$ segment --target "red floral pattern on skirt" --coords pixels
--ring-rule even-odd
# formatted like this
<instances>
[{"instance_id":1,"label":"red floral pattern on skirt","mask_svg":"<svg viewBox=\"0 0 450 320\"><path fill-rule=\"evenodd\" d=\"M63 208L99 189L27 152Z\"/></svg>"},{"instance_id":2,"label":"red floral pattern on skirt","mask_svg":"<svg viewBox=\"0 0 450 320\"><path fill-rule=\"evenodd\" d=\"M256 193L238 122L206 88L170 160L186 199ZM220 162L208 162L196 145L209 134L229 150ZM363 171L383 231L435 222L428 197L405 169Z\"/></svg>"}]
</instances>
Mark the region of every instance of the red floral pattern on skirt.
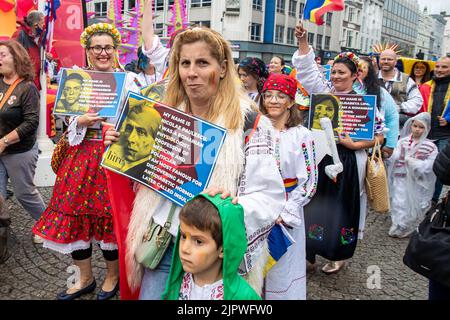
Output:
<instances>
[{"instance_id":1,"label":"red floral pattern on skirt","mask_svg":"<svg viewBox=\"0 0 450 320\"><path fill-rule=\"evenodd\" d=\"M71 146L58 171L51 200L46 210L33 228L33 232L50 241L66 244L81 240L89 242L93 239L107 243L116 243L113 229L112 210L109 198L105 173L100 165L104 149L102 141L83 140L79 146Z\"/></svg>"}]
</instances>

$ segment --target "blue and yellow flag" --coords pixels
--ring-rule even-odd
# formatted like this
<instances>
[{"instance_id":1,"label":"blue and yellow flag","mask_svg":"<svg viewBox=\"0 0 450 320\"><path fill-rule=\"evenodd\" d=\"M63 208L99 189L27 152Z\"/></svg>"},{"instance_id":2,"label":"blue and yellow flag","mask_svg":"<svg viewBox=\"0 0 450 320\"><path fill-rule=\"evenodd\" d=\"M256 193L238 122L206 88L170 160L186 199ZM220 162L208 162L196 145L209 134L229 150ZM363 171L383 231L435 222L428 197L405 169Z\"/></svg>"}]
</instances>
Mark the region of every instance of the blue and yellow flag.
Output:
<instances>
[{"instance_id":1,"label":"blue and yellow flag","mask_svg":"<svg viewBox=\"0 0 450 320\"><path fill-rule=\"evenodd\" d=\"M267 273L287 251L288 249L295 241L287 231L284 226L279 224L275 224L270 233L268 237L269 258L264 270L264 278L267 274Z\"/></svg>"},{"instance_id":2,"label":"blue and yellow flag","mask_svg":"<svg viewBox=\"0 0 450 320\"><path fill-rule=\"evenodd\" d=\"M312 22L318 25L322 25L324 22L322 18L325 13L332 11L340 11L344 10L344 0L307 0L305 5L304 14L304 19Z\"/></svg>"}]
</instances>

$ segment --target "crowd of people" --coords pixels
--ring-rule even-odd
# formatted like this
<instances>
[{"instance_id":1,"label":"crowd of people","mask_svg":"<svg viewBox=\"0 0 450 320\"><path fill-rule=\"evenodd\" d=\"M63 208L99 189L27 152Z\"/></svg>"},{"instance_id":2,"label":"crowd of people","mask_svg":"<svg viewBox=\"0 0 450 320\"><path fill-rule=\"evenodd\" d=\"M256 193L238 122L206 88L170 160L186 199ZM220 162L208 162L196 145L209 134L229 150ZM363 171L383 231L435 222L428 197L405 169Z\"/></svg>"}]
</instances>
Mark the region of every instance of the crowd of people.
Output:
<instances>
[{"instance_id":1,"label":"crowd of people","mask_svg":"<svg viewBox=\"0 0 450 320\"><path fill-rule=\"evenodd\" d=\"M438 59L431 77L429 65L424 61L414 64L410 76L396 69L397 53L389 48L381 52L379 62L345 51L332 60L331 77L327 80L307 39L307 31L300 22L294 31L299 44L290 61L297 72L286 74L284 57L274 56L268 66L258 57L246 57L235 66L229 42L210 28L189 27L172 35L170 49L163 46L159 37L154 33L151 1L145 1L142 25L143 46L139 49L137 67L139 74L127 71L125 88L136 93L167 75L165 92L161 102L176 109L225 128L227 135L220 151L207 188L181 208L148 187L129 180L128 185L134 199L128 208L115 205L118 195L109 192L112 174L100 165L105 147L130 138L137 127L155 126L136 116L129 131L119 132L114 129L115 118L104 119L94 112L66 118L69 148L58 170L50 202L46 206L33 183L38 153L36 134L39 120L38 90L33 82L35 76L27 49L14 40L0 42L0 228L6 228L10 221L2 206L9 178L17 199L36 221L32 231L45 248L70 255L80 271L79 282L56 295L58 300L72 300L95 290L97 283L92 272L92 254L95 244L100 247L107 265L106 274L97 297L101 301L114 297L119 290L122 299L206 299L306 299L307 272L317 270L316 255L329 260L320 270L327 274L338 273L353 256L358 240L363 238L368 205L365 183L368 154L376 144L382 145L382 153L388 170L392 225L388 233L392 237L402 238L410 235L427 212L436 207L442 192L442 184L432 171L434 159L450 140L450 126L444 114L449 102L450 57ZM341 171L332 180L326 168L336 160L329 154L318 160L314 134L306 126L308 114L301 111L297 102L299 91L314 94L376 95L373 140L357 140L337 129L336 150L342 165ZM81 36L81 45L85 49L89 70L104 72L124 71L118 62L120 34L112 24L100 23L87 27ZM135 257L151 225L161 229L168 225L171 241L156 267L144 267ZM268 239L277 226L290 234L294 242L272 267L266 270L269 258ZM332 120L340 111L324 100L324 108L314 125L319 128L322 117ZM27 20L30 35L39 36L40 15ZM0 250L0 262L7 260L8 250ZM441 296L450 297L450 288L443 287ZM66 78L66 82L79 86L79 80ZM67 102L75 88L68 88ZM135 149L149 148L136 143Z\"/></svg>"}]
</instances>

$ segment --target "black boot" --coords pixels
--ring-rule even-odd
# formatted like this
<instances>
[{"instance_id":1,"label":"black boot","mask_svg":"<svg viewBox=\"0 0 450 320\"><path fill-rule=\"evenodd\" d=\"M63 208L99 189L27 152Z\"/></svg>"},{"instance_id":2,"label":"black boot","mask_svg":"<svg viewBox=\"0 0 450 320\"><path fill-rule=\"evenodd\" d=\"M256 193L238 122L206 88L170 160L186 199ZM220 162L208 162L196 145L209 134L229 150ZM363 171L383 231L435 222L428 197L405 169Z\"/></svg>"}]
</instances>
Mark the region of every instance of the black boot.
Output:
<instances>
[{"instance_id":1,"label":"black boot","mask_svg":"<svg viewBox=\"0 0 450 320\"><path fill-rule=\"evenodd\" d=\"M9 226L11 222L9 215L6 209L6 205L4 201L2 196L0 194L0 264L3 264L9 258L10 254L8 251L8 246L7 248L8 242L8 232Z\"/></svg>"},{"instance_id":2,"label":"black boot","mask_svg":"<svg viewBox=\"0 0 450 320\"><path fill-rule=\"evenodd\" d=\"M9 251L8 250L7 243L8 231L8 227L0 227L0 264L2 264L6 262L10 255Z\"/></svg>"}]
</instances>

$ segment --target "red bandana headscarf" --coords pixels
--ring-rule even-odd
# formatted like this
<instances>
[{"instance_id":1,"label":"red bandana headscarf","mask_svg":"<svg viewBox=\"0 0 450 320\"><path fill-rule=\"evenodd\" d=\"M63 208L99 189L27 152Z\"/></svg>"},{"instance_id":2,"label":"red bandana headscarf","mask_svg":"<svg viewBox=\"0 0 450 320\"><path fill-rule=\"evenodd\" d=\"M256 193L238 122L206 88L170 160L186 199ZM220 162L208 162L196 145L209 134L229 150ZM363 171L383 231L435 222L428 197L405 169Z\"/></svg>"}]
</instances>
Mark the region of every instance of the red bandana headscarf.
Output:
<instances>
[{"instance_id":1,"label":"red bandana headscarf","mask_svg":"<svg viewBox=\"0 0 450 320\"><path fill-rule=\"evenodd\" d=\"M265 83L264 82L263 93L267 90L276 90L288 95L291 99L295 100L295 97L297 89L297 81L291 77L287 75L281 74L275 74L271 73L269 77Z\"/></svg>"}]
</instances>

